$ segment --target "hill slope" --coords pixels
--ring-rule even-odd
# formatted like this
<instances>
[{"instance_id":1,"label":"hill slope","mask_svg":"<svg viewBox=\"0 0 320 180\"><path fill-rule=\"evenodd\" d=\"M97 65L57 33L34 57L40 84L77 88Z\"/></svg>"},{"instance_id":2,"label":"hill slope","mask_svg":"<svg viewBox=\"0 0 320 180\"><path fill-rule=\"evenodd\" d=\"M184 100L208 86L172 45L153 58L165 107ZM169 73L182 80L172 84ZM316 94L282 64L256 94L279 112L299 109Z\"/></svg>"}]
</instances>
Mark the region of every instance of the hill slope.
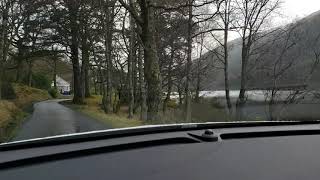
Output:
<instances>
[{"instance_id":1,"label":"hill slope","mask_svg":"<svg viewBox=\"0 0 320 180\"><path fill-rule=\"evenodd\" d=\"M309 89L315 89L320 88L320 66L314 66L316 62L316 58L315 53L320 53L320 43L319 39L320 33L320 11L319 11L296 22L285 27L281 27L260 40L260 42L255 44L253 53L255 54L251 59L249 64L251 69L248 83L248 87L269 88L273 83L272 79L276 77L274 74L282 74L277 78L277 84L283 86L308 84ZM238 89L240 84L241 62L241 39L237 39L230 42L230 52L229 56L230 62L229 76L231 89ZM205 90L218 90L224 89L224 77L222 69L210 68L206 77L204 77L202 85ZM212 65L212 67L221 66L222 64L217 61L214 53L210 52L204 55L204 62ZM313 71L312 76L309 74Z\"/></svg>"}]
</instances>

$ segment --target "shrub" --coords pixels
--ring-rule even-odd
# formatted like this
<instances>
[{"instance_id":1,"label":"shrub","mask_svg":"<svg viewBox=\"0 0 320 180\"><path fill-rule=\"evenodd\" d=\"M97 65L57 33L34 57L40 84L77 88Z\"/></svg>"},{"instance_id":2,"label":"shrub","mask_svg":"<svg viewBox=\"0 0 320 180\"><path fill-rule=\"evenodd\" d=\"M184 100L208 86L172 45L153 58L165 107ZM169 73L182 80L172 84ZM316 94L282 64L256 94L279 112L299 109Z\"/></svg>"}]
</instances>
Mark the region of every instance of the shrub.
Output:
<instances>
[{"instance_id":1,"label":"shrub","mask_svg":"<svg viewBox=\"0 0 320 180\"><path fill-rule=\"evenodd\" d=\"M49 90L50 90L51 86L51 80L48 80L50 79L46 76L40 73L35 73L37 74L33 74L33 87L40 89Z\"/></svg>"},{"instance_id":2,"label":"shrub","mask_svg":"<svg viewBox=\"0 0 320 180\"><path fill-rule=\"evenodd\" d=\"M16 97L16 98L14 101L16 105L20 107L24 107L28 106L33 103L43 101L51 98L48 92L48 91L33 88L19 84L13 84L13 87L15 91Z\"/></svg>"},{"instance_id":3,"label":"shrub","mask_svg":"<svg viewBox=\"0 0 320 180\"><path fill-rule=\"evenodd\" d=\"M16 98L15 90L14 89L12 84L8 82L3 82L1 88L1 97L2 99L11 100Z\"/></svg>"},{"instance_id":4,"label":"shrub","mask_svg":"<svg viewBox=\"0 0 320 180\"><path fill-rule=\"evenodd\" d=\"M5 142L7 142L14 134L14 132L19 123L21 123L22 119L23 119L25 114L22 111L22 110L17 107L14 103L9 101L1 100L0 103L0 143Z\"/></svg>"},{"instance_id":5,"label":"shrub","mask_svg":"<svg viewBox=\"0 0 320 180\"><path fill-rule=\"evenodd\" d=\"M166 104L168 108L170 108L177 109L178 107L178 105L175 100L171 99L166 103Z\"/></svg>"},{"instance_id":6,"label":"shrub","mask_svg":"<svg viewBox=\"0 0 320 180\"><path fill-rule=\"evenodd\" d=\"M50 88L48 91L48 92L52 98L57 98L58 96L58 90L55 88Z\"/></svg>"}]
</instances>

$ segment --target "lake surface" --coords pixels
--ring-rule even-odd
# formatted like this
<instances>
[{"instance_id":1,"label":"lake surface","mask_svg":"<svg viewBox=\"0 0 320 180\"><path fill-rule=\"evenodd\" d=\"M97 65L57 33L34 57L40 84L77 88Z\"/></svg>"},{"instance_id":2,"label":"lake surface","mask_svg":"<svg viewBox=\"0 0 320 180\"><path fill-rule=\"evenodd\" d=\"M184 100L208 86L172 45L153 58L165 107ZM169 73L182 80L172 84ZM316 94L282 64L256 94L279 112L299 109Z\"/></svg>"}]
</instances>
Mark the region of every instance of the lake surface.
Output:
<instances>
[{"instance_id":1,"label":"lake surface","mask_svg":"<svg viewBox=\"0 0 320 180\"><path fill-rule=\"evenodd\" d=\"M274 99L279 102L287 102L275 104L273 108L278 110L278 115L281 120L320 120L320 100L319 91L302 91L298 93L294 91L278 91ZM255 120L267 120L270 118L269 111L269 107L268 103L270 99L271 93L270 91L262 90L256 90L254 91L247 91L246 94L247 98L250 102L245 105L244 110L244 114L249 118ZM224 105L225 103L225 91L200 91L200 97L207 98L217 98L217 101ZM235 109L235 104L240 92L239 90L230 90L230 96ZM171 98L178 100L178 94L174 92Z\"/></svg>"},{"instance_id":2,"label":"lake surface","mask_svg":"<svg viewBox=\"0 0 320 180\"><path fill-rule=\"evenodd\" d=\"M318 93L317 91L308 91L302 92L302 91L298 93L297 95L295 91L277 91L275 97L275 99L283 101L293 97L298 98L308 99L311 100L315 99L315 94L319 94ZM271 98L271 92L266 90L255 90L253 91L247 91L246 94L248 100L257 101L265 101ZM199 96L205 98L225 98L226 95L225 91L200 91ZM240 90L231 90L230 93L230 98L234 99L239 97ZM178 93L174 92L171 96L172 99L177 99L179 98Z\"/></svg>"}]
</instances>

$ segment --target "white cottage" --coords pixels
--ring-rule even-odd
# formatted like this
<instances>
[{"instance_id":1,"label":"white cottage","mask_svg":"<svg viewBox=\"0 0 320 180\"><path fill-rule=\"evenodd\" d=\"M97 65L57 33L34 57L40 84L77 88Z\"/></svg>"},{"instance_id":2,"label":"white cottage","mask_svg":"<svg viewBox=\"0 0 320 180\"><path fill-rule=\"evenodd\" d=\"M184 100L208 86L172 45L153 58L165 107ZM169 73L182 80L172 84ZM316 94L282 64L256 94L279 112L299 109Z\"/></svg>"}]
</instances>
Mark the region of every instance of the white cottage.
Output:
<instances>
[{"instance_id":1,"label":"white cottage","mask_svg":"<svg viewBox=\"0 0 320 180\"><path fill-rule=\"evenodd\" d=\"M56 76L56 78L57 90L62 94L69 94L71 90L71 86L70 83L58 76ZM53 88L54 84L52 81L52 86Z\"/></svg>"}]
</instances>

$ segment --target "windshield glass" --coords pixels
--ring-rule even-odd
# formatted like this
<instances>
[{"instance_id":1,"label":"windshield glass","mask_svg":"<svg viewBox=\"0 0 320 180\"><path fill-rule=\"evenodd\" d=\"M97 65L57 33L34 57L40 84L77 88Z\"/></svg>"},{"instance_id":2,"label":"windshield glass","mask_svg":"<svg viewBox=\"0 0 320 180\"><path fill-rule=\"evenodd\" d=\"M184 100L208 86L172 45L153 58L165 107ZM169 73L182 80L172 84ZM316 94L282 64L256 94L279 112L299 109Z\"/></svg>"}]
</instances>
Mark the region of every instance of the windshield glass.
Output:
<instances>
[{"instance_id":1,"label":"windshield glass","mask_svg":"<svg viewBox=\"0 0 320 180\"><path fill-rule=\"evenodd\" d=\"M320 3L316 0L266 0L164 0L152 0L148 1L124 0L0 0L0 143L118 128L183 123L250 121L311 121L320 119L319 67L320 53Z\"/></svg>"}]
</instances>

